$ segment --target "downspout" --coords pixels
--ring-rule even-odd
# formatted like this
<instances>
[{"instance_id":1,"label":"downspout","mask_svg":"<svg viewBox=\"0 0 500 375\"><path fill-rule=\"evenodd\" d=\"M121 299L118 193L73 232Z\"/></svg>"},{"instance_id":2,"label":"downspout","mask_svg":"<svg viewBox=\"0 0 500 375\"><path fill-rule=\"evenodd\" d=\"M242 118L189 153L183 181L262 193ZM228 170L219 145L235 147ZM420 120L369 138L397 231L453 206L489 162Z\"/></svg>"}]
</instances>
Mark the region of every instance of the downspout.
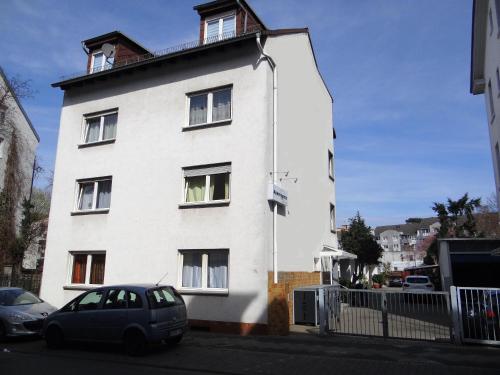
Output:
<instances>
[{"instance_id":1,"label":"downspout","mask_svg":"<svg viewBox=\"0 0 500 375\"><path fill-rule=\"evenodd\" d=\"M260 31L256 36L256 42L261 55L265 57L269 64L273 72L273 169L272 173L273 179L273 184L277 184L277 132L278 116L277 107L278 103L277 98L278 88L277 73L277 66L272 57L266 54L263 49L260 38L261 36ZM273 212L273 280L276 285L278 282L278 256L277 233L277 203L274 201Z\"/></svg>"}]
</instances>

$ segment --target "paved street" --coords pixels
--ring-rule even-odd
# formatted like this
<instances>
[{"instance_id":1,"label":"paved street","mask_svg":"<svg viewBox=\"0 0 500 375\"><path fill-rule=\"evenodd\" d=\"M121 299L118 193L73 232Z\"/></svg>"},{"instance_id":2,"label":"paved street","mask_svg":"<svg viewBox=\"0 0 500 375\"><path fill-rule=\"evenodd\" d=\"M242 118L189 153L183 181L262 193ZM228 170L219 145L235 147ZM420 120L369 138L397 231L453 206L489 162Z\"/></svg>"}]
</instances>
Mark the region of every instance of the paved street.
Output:
<instances>
[{"instance_id":1,"label":"paved street","mask_svg":"<svg viewBox=\"0 0 500 375\"><path fill-rule=\"evenodd\" d=\"M42 340L18 340L0 344L0 374L51 374L90 375L117 373L125 375L132 374L319 374L333 373L345 375L350 374L404 374L447 375L500 374L500 348L466 346L410 341L387 340L372 338L357 338L342 336L322 338L304 334L296 334L286 337L242 337L230 335L218 335L200 332L190 332L178 347L173 348L161 347L144 357L129 357L122 353L119 346L89 345L71 345L68 349L53 351L47 349Z\"/></svg>"}]
</instances>

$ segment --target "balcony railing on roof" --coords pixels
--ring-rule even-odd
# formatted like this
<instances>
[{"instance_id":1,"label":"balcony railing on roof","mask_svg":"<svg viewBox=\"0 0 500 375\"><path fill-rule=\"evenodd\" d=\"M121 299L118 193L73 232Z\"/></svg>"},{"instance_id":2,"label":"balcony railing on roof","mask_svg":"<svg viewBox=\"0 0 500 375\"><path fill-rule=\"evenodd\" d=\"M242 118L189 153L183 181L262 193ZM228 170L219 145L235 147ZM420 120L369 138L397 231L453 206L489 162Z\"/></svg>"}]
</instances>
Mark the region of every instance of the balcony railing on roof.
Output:
<instances>
[{"instance_id":1,"label":"balcony railing on roof","mask_svg":"<svg viewBox=\"0 0 500 375\"><path fill-rule=\"evenodd\" d=\"M197 48L205 45L218 43L250 34L256 33L262 29L257 26L248 29L244 32L237 33L233 31L221 34L201 40L192 41L149 53L116 60L112 63L107 63L102 67L91 68L90 71L84 71L60 77L60 81L91 75L105 71L114 69L153 59L188 50Z\"/></svg>"}]
</instances>

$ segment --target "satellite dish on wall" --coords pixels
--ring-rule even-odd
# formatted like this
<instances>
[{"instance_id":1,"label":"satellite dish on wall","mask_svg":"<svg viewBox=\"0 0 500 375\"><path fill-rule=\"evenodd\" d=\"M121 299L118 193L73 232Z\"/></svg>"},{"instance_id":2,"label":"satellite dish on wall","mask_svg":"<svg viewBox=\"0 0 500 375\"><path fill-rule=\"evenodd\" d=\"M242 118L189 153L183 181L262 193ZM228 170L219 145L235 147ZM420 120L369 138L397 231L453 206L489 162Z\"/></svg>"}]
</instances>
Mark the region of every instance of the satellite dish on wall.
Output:
<instances>
[{"instance_id":1,"label":"satellite dish on wall","mask_svg":"<svg viewBox=\"0 0 500 375\"><path fill-rule=\"evenodd\" d=\"M104 43L101 48L102 51L104 55L107 59L112 58L114 57L115 53L115 46L111 44L107 43Z\"/></svg>"}]
</instances>

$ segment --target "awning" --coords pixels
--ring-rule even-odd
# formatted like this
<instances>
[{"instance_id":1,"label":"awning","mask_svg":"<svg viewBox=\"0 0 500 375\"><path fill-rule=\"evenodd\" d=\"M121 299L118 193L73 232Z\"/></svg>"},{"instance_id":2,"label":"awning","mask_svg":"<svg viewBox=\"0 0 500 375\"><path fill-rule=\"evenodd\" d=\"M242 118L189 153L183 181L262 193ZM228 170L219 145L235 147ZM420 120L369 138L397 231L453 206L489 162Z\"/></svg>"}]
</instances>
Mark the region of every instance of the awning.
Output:
<instances>
[{"instance_id":1,"label":"awning","mask_svg":"<svg viewBox=\"0 0 500 375\"><path fill-rule=\"evenodd\" d=\"M337 249L334 248L326 245L324 245L322 251L320 251L320 257L331 257L335 260L352 259L357 259L356 255L343 250Z\"/></svg>"}]
</instances>

